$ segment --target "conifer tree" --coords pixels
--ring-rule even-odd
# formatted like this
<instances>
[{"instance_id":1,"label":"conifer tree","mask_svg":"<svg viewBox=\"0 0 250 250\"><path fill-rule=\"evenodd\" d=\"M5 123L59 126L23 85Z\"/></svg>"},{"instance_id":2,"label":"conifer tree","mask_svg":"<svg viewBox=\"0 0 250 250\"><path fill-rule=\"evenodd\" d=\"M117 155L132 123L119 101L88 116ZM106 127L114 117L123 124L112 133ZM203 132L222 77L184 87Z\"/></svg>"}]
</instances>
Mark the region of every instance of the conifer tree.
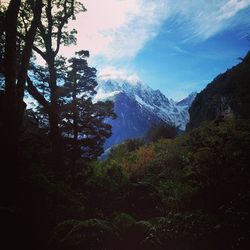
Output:
<instances>
[{"instance_id":1,"label":"conifer tree","mask_svg":"<svg viewBox=\"0 0 250 250\"><path fill-rule=\"evenodd\" d=\"M96 75L96 69L88 66L87 59L89 55L88 51L81 51L76 53L76 57L69 59L69 69L64 87L65 95L64 99L65 103L62 116L64 134L67 141L67 150L70 157L71 165L70 163L72 179L73 183L76 176L76 161L81 158L86 159L93 159L98 157L103 151L103 145L105 141L111 134L111 126L105 122L105 119L109 117L114 118L115 116L113 109L113 103L109 101L93 103L92 100L93 95L96 94L95 87L97 86Z\"/></svg>"}]
</instances>

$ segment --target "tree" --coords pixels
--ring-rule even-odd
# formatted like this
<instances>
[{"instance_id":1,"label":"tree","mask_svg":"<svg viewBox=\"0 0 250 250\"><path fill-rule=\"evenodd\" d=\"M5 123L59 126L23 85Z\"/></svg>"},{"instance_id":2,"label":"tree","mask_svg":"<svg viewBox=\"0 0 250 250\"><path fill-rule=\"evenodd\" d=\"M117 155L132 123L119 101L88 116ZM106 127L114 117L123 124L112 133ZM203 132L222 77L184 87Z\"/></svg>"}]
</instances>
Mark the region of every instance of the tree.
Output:
<instances>
[{"instance_id":1,"label":"tree","mask_svg":"<svg viewBox=\"0 0 250 250\"><path fill-rule=\"evenodd\" d=\"M74 182L76 175L76 161L81 158L88 159L96 159L103 151L103 145L105 141L111 134L111 125L105 123L105 118L110 117L114 118L115 116L113 109L113 103L108 101L106 102L101 102L93 103L92 100L93 95L96 94L95 87L97 86L96 77L96 69L88 66L87 59L89 56L89 51L81 51L76 53L76 57L70 59L69 62L70 63L65 85L64 84L65 98L64 97L65 104L63 110L63 121L62 125L65 137L67 140L67 151L70 156L72 181Z\"/></svg>"},{"instance_id":2,"label":"tree","mask_svg":"<svg viewBox=\"0 0 250 250\"><path fill-rule=\"evenodd\" d=\"M48 69L48 82L49 100L45 98L43 94L39 90L33 83L31 79L28 79L28 84L27 88L29 92L44 108L48 115L50 130L50 135L52 150L52 156L53 164L56 176L59 177L63 163L63 147L61 131L59 126L60 122L60 116L59 91L60 87L58 81L58 74L56 66L56 61L61 45L68 45L76 42L75 36L76 32L75 30L69 31L67 29L67 24L70 18L74 18L74 15L80 11L85 11L85 9L80 2L73 0L47 0L43 11L41 20L38 25L38 31L33 48L45 61Z\"/></svg>"},{"instance_id":3,"label":"tree","mask_svg":"<svg viewBox=\"0 0 250 250\"><path fill-rule=\"evenodd\" d=\"M42 4L42 0L33 1L29 0L29 6L32 11L30 11L29 15L33 16L29 26L23 33L23 45L21 49L18 49L19 42L17 37L18 27L18 18L20 14L21 0L14 1L12 0L9 4L8 8L4 14L0 15L5 17L1 19L1 23L4 23L4 29L5 41L5 48L0 50L3 51L4 57L1 63L1 72L4 76L5 80L4 89L4 104L8 109L3 115L3 128L4 134L8 134L8 141L12 144L6 147L8 153L15 154L16 148L18 144L17 142L21 125L25 106L23 102L24 90L30 58L38 24L41 18Z\"/></svg>"},{"instance_id":4,"label":"tree","mask_svg":"<svg viewBox=\"0 0 250 250\"><path fill-rule=\"evenodd\" d=\"M177 129L174 125L170 125L166 123L160 123L158 124L153 124L152 126L147 133L146 137L146 141L147 140L151 142L154 142L160 139L167 138L175 138L177 135Z\"/></svg>"},{"instance_id":5,"label":"tree","mask_svg":"<svg viewBox=\"0 0 250 250\"><path fill-rule=\"evenodd\" d=\"M25 106L23 101L24 91L32 49L39 21L40 21L42 9L42 0L31 0L27 1L27 5L29 5L29 11L30 23L25 30L22 30L23 35L22 46L20 46L20 42L17 35L20 28L18 20L21 14L21 0L11 0L7 9L1 8L0 20L1 24L0 51L1 55L0 60L0 72L4 78L3 91L1 92L0 125L0 142L2 157L1 161L7 164L3 170L5 172L0 175L3 177L2 185L9 186L13 189L16 183L14 183L10 180L16 181L17 172L18 160L18 141L20 133Z\"/></svg>"}]
</instances>

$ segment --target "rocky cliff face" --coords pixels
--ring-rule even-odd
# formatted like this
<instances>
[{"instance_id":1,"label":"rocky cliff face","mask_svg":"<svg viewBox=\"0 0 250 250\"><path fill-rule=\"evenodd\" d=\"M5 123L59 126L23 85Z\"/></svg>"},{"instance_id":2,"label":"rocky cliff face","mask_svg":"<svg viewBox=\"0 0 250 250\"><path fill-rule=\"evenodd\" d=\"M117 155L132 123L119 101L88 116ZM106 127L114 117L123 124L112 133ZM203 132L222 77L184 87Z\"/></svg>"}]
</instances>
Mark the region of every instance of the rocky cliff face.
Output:
<instances>
[{"instance_id":1,"label":"rocky cliff face","mask_svg":"<svg viewBox=\"0 0 250 250\"><path fill-rule=\"evenodd\" d=\"M190 120L186 128L190 129L199 126L202 122L207 121L211 121L222 117L229 116L240 116L246 118L250 118L250 51L242 60L242 62L232 68L228 70L224 73L217 76L212 82L208 84L206 88L197 95L192 104L189 110L190 116Z\"/></svg>"}]
</instances>

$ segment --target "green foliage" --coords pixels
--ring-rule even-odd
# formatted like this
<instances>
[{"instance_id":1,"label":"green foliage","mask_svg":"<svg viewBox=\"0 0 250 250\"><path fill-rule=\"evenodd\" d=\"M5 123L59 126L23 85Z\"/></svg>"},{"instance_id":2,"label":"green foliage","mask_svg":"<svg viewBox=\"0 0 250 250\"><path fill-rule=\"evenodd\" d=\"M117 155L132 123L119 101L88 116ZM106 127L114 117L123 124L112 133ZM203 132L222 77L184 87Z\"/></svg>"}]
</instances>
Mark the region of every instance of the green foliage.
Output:
<instances>
[{"instance_id":1,"label":"green foliage","mask_svg":"<svg viewBox=\"0 0 250 250\"><path fill-rule=\"evenodd\" d=\"M82 221L77 220L73 220L71 219L62 222L57 225L54 230L51 239L51 243L49 244L55 245L59 244L59 242L63 240L70 231L77 225ZM55 246L54 246L55 248L57 247Z\"/></svg>"},{"instance_id":2,"label":"green foliage","mask_svg":"<svg viewBox=\"0 0 250 250\"><path fill-rule=\"evenodd\" d=\"M201 186L216 186L222 183L232 182L237 181L237 178L243 177L241 171L245 173L248 171L247 164L247 151L249 148L249 133L250 129L249 125L249 121L245 120L244 121L231 119L227 119L218 126L211 124L209 124L195 130L191 131L187 140L187 144L189 148L189 160L190 180L194 185Z\"/></svg>"},{"instance_id":3,"label":"green foliage","mask_svg":"<svg viewBox=\"0 0 250 250\"><path fill-rule=\"evenodd\" d=\"M135 178L136 179L141 176L144 175L146 169L149 164L153 159L153 148L150 146L145 145L143 141L139 139L135 139L137 140L129 140L111 149L110 156L107 162L112 161L121 166L121 167L131 178Z\"/></svg>"},{"instance_id":4,"label":"green foliage","mask_svg":"<svg viewBox=\"0 0 250 250\"><path fill-rule=\"evenodd\" d=\"M216 225L214 221L206 215L199 211L197 211L190 213L170 213L165 217L154 218L150 220L153 226L154 230L151 230L151 235L146 240L150 242L155 245L167 246L171 249L199 249L202 245L202 249L215 249L217 248L212 248L210 240L211 231Z\"/></svg>"},{"instance_id":5,"label":"green foliage","mask_svg":"<svg viewBox=\"0 0 250 250\"><path fill-rule=\"evenodd\" d=\"M226 119L218 125L213 123L205 125L181 137L174 140L160 140L154 144L154 158L147 168L146 180L158 188L164 202L166 209L182 210L194 206L206 206L207 208L219 205L228 198L227 192L230 190L230 196L234 193L235 187L249 175L249 171L247 165L248 161L249 141L249 122L245 120ZM209 199L211 202L208 206Z\"/></svg>"},{"instance_id":6,"label":"green foliage","mask_svg":"<svg viewBox=\"0 0 250 250\"><path fill-rule=\"evenodd\" d=\"M87 212L89 216L94 217L98 216L102 218L106 216L112 216L114 213L114 211L120 211L124 194L124 190L127 184L128 180L128 176L124 172L119 165L114 162L107 163L105 162L97 162L91 169L86 181L82 187L87 198Z\"/></svg>"},{"instance_id":7,"label":"green foliage","mask_svg":"<svg viewBox=\"0 0 250 250\"><path fill-rule=\"evenodd\" d=\"M145 144L143 140L141 139L128 139L130 140L126 140L124 143L126 148L128 152L130 152L134 151L138 149Z\"/></svg>"},{"instance_id":8,"label":"green foliage","mask_svg":"<svg viewBox=\"0 0 250 250\"><path fill-rule=\"evenodd\" d=\"M130 229L136 222L136 221L133 217L128 214L124 213L122 213L118 215L114 218L113 222L113 226L114 224L122 234L126 234Z\"/></svg>"},{"instance_id":9,"label":"green foliage","mask_svg":"<svg viewBox=\"0 0 250 250\"><path fill-rule=\"evenodd\" d=\"M67 221L62 223L58 225L55 231L57 238L54 238L55 242L53 243L56 245L56 249L73 250L87 249L91 250L102 249L115 249L115 245L118 239L118 235L114 229L111 223L107 221L95 219L90 219L83 221L78 222L72 221ZM69 229L68 230L65 236L65 230Z\"/></svg>"},{"instance_id":10,"label":"green foliage","mask_svg":"<svg viewBox=\"0 0 250 250\"><path fill-rule=\"evenodd\" d=\"M128 179L128 177L124 172L119 164L118 165L115 161L114 161L107 162L96 162L92 169L92 174L90 180L89 178L90 182L93 177L92 181L96 181L94 182L99 183L105 182L104 186L109 187L107 186L111 186L113 189L117 189L126 183Z\"/></svg>"},{"instance_id":11,"label":"green foliage","mask_svg":"<svg viewBox=\"0 0 250 250\"><path fill-rule=\"evenodd\" d=\"M146 138L146 140L150 142L154 142L160 139L167 138L175 138L177 135L177 129L174 125L170 125L166 123L158 123L160 124L155 124L151 127L147 133Z\"/></svg>"}]
</instances>

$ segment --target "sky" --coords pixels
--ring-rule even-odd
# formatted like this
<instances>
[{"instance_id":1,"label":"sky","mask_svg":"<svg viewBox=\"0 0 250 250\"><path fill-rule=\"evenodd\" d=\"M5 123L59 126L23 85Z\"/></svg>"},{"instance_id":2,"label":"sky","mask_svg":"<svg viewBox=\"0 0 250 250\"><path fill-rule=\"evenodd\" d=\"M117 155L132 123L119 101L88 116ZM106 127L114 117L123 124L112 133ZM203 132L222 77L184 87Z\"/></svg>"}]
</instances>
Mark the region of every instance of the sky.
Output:
<instances>
[{"instance_id":1,"label":"sky","mask_svg":"<svg viewBox=\"0 0 250 250\"><path fill-rule=\"evenodd\" d=\"M82 49L89 50L91 55L89 61L90 65L97 68L99 76L108 75L112 78L118 78L141 81L154 89L159 89L168 97L178 101L194 91L200 91L220 73L225 71L240 62L239 57L243 57L250 48L250 0L128 0L81 0L86 7L87 11L76 16L76 21L72 21L69 26L78 30L77 47L63 48L63 55L73 55L73 51Z\"/></svg>"}]
</instances>

